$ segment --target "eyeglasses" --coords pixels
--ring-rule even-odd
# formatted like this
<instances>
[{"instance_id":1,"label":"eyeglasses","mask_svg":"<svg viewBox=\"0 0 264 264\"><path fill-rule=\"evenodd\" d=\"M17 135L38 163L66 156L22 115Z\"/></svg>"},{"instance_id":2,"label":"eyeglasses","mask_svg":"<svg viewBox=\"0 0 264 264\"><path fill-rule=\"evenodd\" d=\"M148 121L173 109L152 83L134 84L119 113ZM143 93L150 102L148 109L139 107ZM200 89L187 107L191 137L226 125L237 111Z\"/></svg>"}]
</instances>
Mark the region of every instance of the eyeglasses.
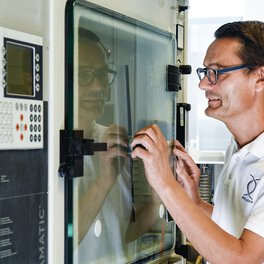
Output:
<instances>
[{"instance_id":1,"label":"eyeglasses","mask_svg":"<svg viewBox=\"0 0 264 264\"><path fill-rule=\"evenodd\" d=\"M117 73L116 71L109 69L101 69L97 70L80 70L78 75L78 79L79 85L83 86L87 86L93 83L95 79L97 79L101 85L111 85L113 82Z\"/></svg>"},{"instance_id":2,"label":"eyeglasses","mask_svg":"<svg viewBox=\"0 0 264 264\"><path fill-rule=\"evenodd\" d=\"M240 65L238 66L230 67L221 69L203 68L198 68L196 71L198 76L200 80L200 81L206 76L211 84L215 85L216 84L218 80L218 76L221 74L223 74L229 72L246 68L254 66L252 65Z\"/></svg>"}]
</instances>

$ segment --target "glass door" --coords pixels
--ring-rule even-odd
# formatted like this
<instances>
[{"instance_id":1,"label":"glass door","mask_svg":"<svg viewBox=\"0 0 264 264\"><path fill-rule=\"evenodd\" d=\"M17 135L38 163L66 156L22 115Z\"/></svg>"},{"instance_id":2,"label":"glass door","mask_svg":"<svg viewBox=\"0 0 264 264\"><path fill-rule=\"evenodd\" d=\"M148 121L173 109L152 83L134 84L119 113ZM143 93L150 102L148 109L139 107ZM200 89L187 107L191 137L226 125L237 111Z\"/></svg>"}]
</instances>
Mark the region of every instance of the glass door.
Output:
<instances>
[{"instance_id":1,"label":"glass door","mask_svg":"<svg viewBox=\"0 0 264 264\"><path fill-rule=\"evenodd\" d=\"M166 220L166 210L159 198L149 186L145 177L143 163L139 160L131 160L129 142L137 130L150 123L158 123L168 140L175 138L176 93L166 91L166 66L176 62L176 47L175 36L151 26L84 1L68 1L66 11L66 124L67 133L71 135L82 134L78 145L85 157L78 158L75 154L71 159L72 165L80 165L79 174L66 178L67 222L66 260L70 263L78 264L89 263L142 263L148 260L153 260L170 253L174 249L175 233L175 223Z\"/></svg>"}]
</instances>

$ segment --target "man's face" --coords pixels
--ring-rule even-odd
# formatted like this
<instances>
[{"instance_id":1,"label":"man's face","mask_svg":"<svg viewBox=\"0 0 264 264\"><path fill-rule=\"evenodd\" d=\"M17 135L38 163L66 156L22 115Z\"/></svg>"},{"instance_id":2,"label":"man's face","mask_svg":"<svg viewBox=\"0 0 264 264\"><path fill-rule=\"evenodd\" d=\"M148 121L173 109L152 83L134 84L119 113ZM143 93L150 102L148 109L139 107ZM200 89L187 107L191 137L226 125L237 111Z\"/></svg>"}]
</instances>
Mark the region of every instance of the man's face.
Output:
<instances>
[{"instance_id":1,"label":"man's face","mask_svg":"<svg viewBox=\"0 0 264 264\"><path fill-rule=\"evenodd\" d=\"M105 99L108 93L108 83L103 82L100 74L95 75L95 78L92 78L92 81L88 81L90 75L91 77L91 72L100 72L108 69L106 53L100 44L92 41L81 41L79 45L79 102L79 109L82 113L86 112L90 115L95 119L103 114L104 108Z\"/></svg>"},{"instance_id":2,"label":"man's face","mask_svg":"<svg viewBox=\"0 0 264 264\"><path fill-rule=\"evenodd\" d=\"M250 114L254 103L254 83L252 78L247 73L247 68L230 72L219 75L217 83L214 85L210 83L207 77L202 79L199 84L199 88L205 91L206 98L208 99L208 106L205 111L206 115L220 120L224 122L241 118L247 114ZM241 45L237 39L231 38L225 38L223 39L219 39L212 42L207 51L204 61L204 66L216 69L226 68L243 64L240 58L238 57L237 52Z\"/></svg>"}]
</instances>

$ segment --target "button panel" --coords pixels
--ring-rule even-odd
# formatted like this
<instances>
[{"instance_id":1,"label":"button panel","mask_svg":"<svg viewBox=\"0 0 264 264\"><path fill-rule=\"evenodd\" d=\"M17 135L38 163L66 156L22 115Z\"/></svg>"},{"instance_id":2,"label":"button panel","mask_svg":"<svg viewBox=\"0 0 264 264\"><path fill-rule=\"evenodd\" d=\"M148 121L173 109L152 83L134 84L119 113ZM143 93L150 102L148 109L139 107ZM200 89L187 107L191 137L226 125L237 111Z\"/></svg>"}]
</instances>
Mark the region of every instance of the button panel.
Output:
<instances>
[{"instance_id":1,"label":"button panel","mask_svg":"<svg viewBox=\"0 0 264 264\"><path fill-rule=\"evenodd\" d=\"M0 149L34 149L43 148L43 101L31 100L6 99L4 100L0 100Z\"/></svg>"}]
</instances>

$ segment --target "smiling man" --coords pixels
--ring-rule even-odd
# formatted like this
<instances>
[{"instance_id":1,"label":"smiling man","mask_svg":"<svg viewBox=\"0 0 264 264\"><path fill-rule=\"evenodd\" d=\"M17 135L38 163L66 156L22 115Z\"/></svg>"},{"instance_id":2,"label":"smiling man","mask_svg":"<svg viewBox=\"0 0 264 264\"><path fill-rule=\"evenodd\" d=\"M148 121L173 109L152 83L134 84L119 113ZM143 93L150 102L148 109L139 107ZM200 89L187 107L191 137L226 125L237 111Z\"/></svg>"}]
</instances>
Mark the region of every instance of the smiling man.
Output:
<instances>
[{"instance_id":1,"label":"smiling man","mask_svg":"<svg viewBox=\"0 0 264 264\"><path fill-rule=\"evenodd\" d=\"M105 47L96 34L85 28L80 27L78 31L79 36L78 43L78 128L84 131L84 138L93 139L97 142L107 142L107 151L98 152L91 156L84 156L84 176L75 180L78 192L75 196L78 198L74 208L76 214L74 219L75 227L75 262L80 264L97 263L106 263L106 259L111 263L122 263L126 256L127 246L125 242L126 233L130 220L130 215L132 210L131 191L131 183L130 176L125 169L125 159L127 155L118 145L127 146L128 138L126 130L115 125L105 126L97 122L98 118L103 116L105 111L105 104L110 88L117 73L109 67L108 62L110 52Z\"/></svg>"},{"instance_id":2,"label":"smiling man","mask_svg":"<svg viewBox=\"0 0 264 264\"><path fill-rule=\"evenodd\" d=\"M209 104L205 111L206 115L224 122L233 136L232 140L227 150L224 168L219 178L214 198L214 205L208 204L201 200L198 189L200 176L200 171L194 162L181 145L177 141L173 141L172 147L176 162L177 182L174 177L169 164L167 142L157 125L151 125L141 130L136 134L132 143L133 151L131 156L141 158L144 162L147 177L149 182L161 198L179 227L193 245L209 263L251 263L249 264L264 263L264 105L264 23L256 21L226 23L215 32L215 39L208 48L204 61L204 68L198 68L197 73L200 80L199 88L204 91ZM136 147L140 143L145 149Z\"/></svg>"}]
</instances>

